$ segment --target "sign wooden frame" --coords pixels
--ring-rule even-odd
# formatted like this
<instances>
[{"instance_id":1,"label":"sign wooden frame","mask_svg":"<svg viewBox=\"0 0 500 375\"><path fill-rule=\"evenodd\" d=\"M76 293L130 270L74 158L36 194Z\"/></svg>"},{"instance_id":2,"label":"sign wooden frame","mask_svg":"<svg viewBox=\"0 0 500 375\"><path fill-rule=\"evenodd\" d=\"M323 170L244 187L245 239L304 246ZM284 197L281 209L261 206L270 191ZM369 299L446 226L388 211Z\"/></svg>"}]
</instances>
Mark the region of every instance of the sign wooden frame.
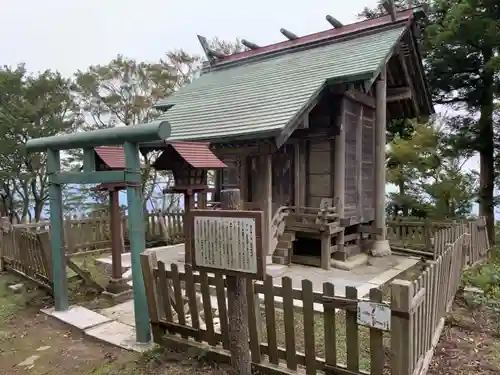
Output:
<instances>
[{"instance_id":1,"label":"sign wooden frame","mask_svg":"<svg viewBox=\"0 0 500 375\"><path fill-rule=\"evenodd\" d=\"M192 265L193 270L201 270L206 272L219 273L231 276L241 276L259 280L264 280L266 273L266 257L264 253L263 238L263 211L257 211L223 210L204 210L192 209L186 215L186 224L188 228L185 245L185 262ZM204 266L196 264L195 249L195 235L194 226L196 217L215 218L255 219L255 233L256 273L243 271Z\"/></svg>"}]
</instances>

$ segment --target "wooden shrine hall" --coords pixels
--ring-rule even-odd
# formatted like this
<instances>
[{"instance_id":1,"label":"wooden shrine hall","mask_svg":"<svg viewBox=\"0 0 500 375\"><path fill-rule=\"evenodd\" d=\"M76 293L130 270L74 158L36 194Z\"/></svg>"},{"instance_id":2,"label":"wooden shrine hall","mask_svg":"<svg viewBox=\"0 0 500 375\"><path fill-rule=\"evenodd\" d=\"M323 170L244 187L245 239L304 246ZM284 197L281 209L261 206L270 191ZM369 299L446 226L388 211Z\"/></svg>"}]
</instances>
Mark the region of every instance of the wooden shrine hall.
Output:
<instances>
[{"instance_id":1,"label":"wooden shrine hall","mask_svg":"<svg viewBox=\"0 0 500 375\"><path fill-rule=\"evenodd\" d=\"M279 30L287 40L264 47L244 40L247 51L227 55L211 50L203 37L198 36L207 57L201 76L158 103L155 108L164 112L158 119L168 121L172 129L169 142L188 141L210 142L211 151L227 166L216 173L214 197L216 203L222 189L239 188L246 209L263 210L265 245L274 262L282 264L301 263L329 269L362 252L381 257L391 252L386 236L385 207L385 151L387 122L398 119L426 117L434 113L417 43L418 23L425 15L420 7L397 12L388 6L388 14L377 18L346 25L327 15L331 27L315 34L300 36L284 29Z\"/></svg>"}]
</instances>

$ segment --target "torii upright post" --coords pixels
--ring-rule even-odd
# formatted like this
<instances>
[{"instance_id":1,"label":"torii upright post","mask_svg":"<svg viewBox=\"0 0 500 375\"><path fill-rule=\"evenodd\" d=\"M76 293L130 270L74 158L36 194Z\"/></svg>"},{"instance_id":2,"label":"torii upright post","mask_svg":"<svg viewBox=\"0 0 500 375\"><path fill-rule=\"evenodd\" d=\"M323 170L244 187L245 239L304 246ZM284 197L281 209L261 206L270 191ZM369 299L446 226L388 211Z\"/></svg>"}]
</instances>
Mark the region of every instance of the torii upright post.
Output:
<instances>
[{"instance_id":1,"label":"torii upright post","mask_svg":"<svg viewBox=\"0 0 500 375\"><path fill-rule=\"evenodd\" d=\"M142 342L148 342L150 338L150 328L148 310L143 306L147 306L146 296L140 261L140 255L145 249L145 227L143 211L141 185L141 176L138 143L125 142L124 147L126 166L127 191L128 211L128 225L130 240L134 303L134 311L136 323L137 341Z\"/></svg>"},{"instance_id":2,"label":"torii upright post","mask_svg":"<svg viewBox=\"0 0 500 375\"><path fill-rule=\"evenodd\" d=\"M62 195L61 184L56 181L53 177L60 171L60 151L53 149L47 149L47 171L49 182L49 200L50 210L51 240L52 280L54 291L55 311L64 311L68 309L68 281L66 267L66 262L64 240L62 200Z\"/></svg>"},{"instance_id":3,"label":"torii upright post","mask_svg":"<svg viewBox=\"0 0 500 375\"><path fill-rule=\"evenodd\" d=\"M159 121L145 124L104 129L91 132L82 132L68 135L54 136L29 140L26 144L26 152L47 152L47 167L49 183L51 235L51 265L56 311L63 311L68 309L68 295L63 225L61 184L98 184L123 182L127 185L127 189L132 266L136 336L137 342L146 343L150 340L149 314L146 299L145 290L140 263L140 255L145 249L145 224L143 219L140 168L138 145L142 142L151 142L164 141L170 136L171 128L169 123L165 121ZM96 171L89 153L94 153L93 148L97 146L111 146L124 144L126 163L126 170ZM84 172L68 172L60 170L60 150L83 149L84 155Z\"/></svg>"}]
</instances>

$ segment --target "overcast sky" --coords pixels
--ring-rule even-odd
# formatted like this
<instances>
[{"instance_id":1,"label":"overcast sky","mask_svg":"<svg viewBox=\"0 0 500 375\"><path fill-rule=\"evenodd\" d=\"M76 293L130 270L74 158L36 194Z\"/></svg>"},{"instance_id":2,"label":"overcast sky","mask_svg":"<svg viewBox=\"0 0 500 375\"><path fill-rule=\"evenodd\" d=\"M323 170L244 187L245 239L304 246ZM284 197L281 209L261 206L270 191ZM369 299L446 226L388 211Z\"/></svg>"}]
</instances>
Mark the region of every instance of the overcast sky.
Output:
<instances>
[{"instance_id":1,"label":"overcast sky","mask_svg":"<svg viewBox=\"0 0 500 375\"><path fill-rule=\"evenodd\" d=\"M151 0L18 0L0 0L0 33L1 37L0 60L1 65L12 65L22 61L27 63L28 70L57 69L67 76L92 64L106 63L119 53L140 60L158 60L168 50L182 48L191 53L202 53L195 34L230 40L241 37L262 45L285 40L278 30L283 27L299 35L303 35L327 29L331 26L325 21L325 15L330 14L346 24L357 20L356 15L364 6L376 4L376 0L306 0L255 0L251 1L219 0L187 0L183 1Z\"/></svg>"}]
</instances>

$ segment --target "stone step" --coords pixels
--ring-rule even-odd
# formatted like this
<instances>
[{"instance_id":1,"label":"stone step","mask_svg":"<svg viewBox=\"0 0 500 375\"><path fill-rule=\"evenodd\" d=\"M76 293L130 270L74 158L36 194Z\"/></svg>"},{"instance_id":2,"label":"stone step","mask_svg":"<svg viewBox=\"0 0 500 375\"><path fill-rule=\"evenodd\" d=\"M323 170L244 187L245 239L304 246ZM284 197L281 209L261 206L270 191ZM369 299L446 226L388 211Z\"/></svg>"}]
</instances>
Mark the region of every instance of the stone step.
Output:
<instances>
[{"instance_id":1,"label":"stone step","mask_svg":"<svg viewBox=\"0 0 500 375\"><path fill-rule=\"evenodd\" d=\"M274 253L273 256L287 257L289 253L289 249L285 248L277 248Z\"/></svg>"},{"instance_id":2,"label":"stone step","mask_svg":"<svg viewBox=\"0 0 500 375\"><path fill-rule=\"evenodd\" d=\"M288 257L278 256L273 256L272 259L273 259L273 263L276 264L283 265L287 265L288 263Z\"/></svg>"},{"instance_id":3,"label":"stone step","mask_svg":"<svg viewBox=\"0 0 500 375\"><path fill-rule=\"evenodd\" d=\"M292 242L295 241L295 232L286 231L280 236L279 240L282 241L288 241Z\"/></svg>"},{"instance_id":4,"label":"stone step","mask_svg":"<svg viewBox=\"0 0 500 375\"><path fill-rule=\"evenodd\" d=\"M276 247L277 248L288 249L292 247L293 242L291 241L284 241L280 239Z\"/></svg>"}]
</instances>

